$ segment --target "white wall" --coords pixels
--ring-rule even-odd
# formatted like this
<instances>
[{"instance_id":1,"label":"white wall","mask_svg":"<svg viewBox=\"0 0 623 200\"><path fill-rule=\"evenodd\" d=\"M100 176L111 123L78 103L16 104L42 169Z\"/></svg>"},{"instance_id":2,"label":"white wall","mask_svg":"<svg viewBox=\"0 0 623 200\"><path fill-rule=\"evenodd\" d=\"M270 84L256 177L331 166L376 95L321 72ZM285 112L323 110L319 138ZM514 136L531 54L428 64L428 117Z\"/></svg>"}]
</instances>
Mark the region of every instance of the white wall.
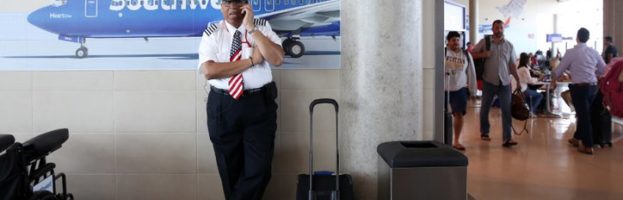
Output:
<instances>
[{"instance_id":1,"label":"white wall","mask_svg":"<svg viewBox=\"0 0 623 200\"><path fill-rule=\"evenodd\" d=\"M220 182L206 125L204 80L193 70L171 71L145 71L0 71L0 133L14 133L21 142L39 133L53 129L66 127L70 129L70 138L63 148L52 154L50 161L56 162L59 170L68 174L69 189L79 199L223 199ZM273 166L273 175L265 196L269 200L290 200L294 198L296 189L296 175L307 171L308 130L308 105L312 99L325 97L341 99L341 70L277 70L272 71L279 90L278 105L278 125ZM434 27L443 25L434 23L434 1L421 1L422 16L415 16L422 22L422 60L411 61L418 77L412 77L415 96L422 99L400 99L418 107L411 112L422 113L414 118L403 119L406 124L414 124L409 139L433 139L434 123L434 111L435 52L431 51L436 43ZM317 112L316 122L318 155L316 169L334 169L334 119L331 108L322 106ZM376 199L375 192L358 191L365 194L360 199ZM376 39L357 40L358 45L380 41ZM376 163L361 163L370 167L375 168ZM365 177L355 177L373 180L375 176ZM405 38L411 35L401 35L393 38ZM378 155L364 155L374 159ZM393 20L377 18L370 17L375 20ZM355 57L363 55L352 53ZM380 53L374 56L384 56Z\"/></svg>"},{"instance_id":2,"label":"white wall","mask_svg":"<svg viewBox=\"0 0 623 200\"><path fill-rule=\"evenodd\" d=\"M510 26L505 29L505 37L514 44L517 53L524 52L535 52L538 48L544 52L551 47L551 44L546 42L546 34L554 33L554 14L558 14L558 33L562 33L564 37L573 37L573 40L567 41L567 48L572 48L575 44L575 36L579 27L585 27L589 29L591 33L591 40L587 43L591 46L595 46L600 52L602 47L603 23L602 13L603 9L601 0L570 0L559 3L557 0L527 0L527 1L522 13L518 16L511 16ZM495 0L479 0L479 23L489 25L496 19L506 20L507 16L498 11L497 7L506 5L510 0L501 1ZM565 51L565 42L556 45L556 49L560 48L563 55ZM482 33L477 38L483 38ZM594 45L597 40L597 46Z\"/></svg>"},{"instance_id":3,"label":"white wall","mask_svg":"<svg viewBox=\"0 0 623 200\"><path fill-rule=\"evenodd\" d=\"M70 138L61 149L53 153L48 161L57 162L58 172L68 173L69 189L78 199L116 199L120 200L151 199L223 199L219 178L211 144L207 132L203 84L202 78L193 70L181 71L64 71L46 72L40 71L0 72L0 133L14 133L18 141L23 141L39 133L58 128L70 128ZM307 106L312 99L323 97L339 98L339 70L274 70L273 74L279 89L278 127L272 178L265 199L293 199L295 195L296 175L307 170L308 117ZM334 118L330 109L320 107L316 116L318 139L318 169L333 169Z\"/></svg>"}]
</instances>

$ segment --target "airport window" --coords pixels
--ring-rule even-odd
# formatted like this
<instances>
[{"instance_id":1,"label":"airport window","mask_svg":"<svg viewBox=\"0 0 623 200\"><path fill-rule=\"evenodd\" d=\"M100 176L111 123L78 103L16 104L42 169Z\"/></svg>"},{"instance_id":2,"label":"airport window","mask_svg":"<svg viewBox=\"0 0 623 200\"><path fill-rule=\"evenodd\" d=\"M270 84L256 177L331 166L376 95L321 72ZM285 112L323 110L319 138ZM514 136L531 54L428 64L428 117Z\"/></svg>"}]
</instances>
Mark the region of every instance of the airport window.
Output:
<instances>
[{"instance_id":1,"label":"airport window","mask_svg":"<svg viewBox=\"0 0 623 200\"><path fill-rule=\"evenodd\" d=\"M276 4L275 2L276 5L280 5L281 1L280 0L276 0Z\"/></svg>"},{"instance_id":2,"label":"airport window","mask_svg":"<svg viewBox=\"0 0 623 200\"><path fill-rule=\"evenodd\" d=\"M291 4L294 5L296 4L296 0L291 0Z\"/></svg>"},{"instance_id":3,"label":"airport window","mask_svg":"<svg viewBox=\"0 0 623 200\"><path fill-rule=\"evenodd\" d=\"M288 5L289 4L289 0L284 0L284 5Z\"/></svg>"}]
</instances>

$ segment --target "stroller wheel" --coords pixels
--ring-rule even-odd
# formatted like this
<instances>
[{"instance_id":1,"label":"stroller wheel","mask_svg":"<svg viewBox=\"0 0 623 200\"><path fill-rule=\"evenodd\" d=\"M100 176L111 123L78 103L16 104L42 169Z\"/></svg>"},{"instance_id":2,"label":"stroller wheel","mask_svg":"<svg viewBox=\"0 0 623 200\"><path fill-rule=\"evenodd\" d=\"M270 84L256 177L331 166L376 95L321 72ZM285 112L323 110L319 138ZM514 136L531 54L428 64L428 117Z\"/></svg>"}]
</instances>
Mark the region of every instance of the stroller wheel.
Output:
<instances>
[{"instance_id":1,"label":"stroller wheel","mask_svg":"<svg viewBox=\"0 0 623 200\"><path fill-rule=\"evenodd\" d=\"M54 194L48 191L36 191L38 192L34 192L33 195L28 199L31 200L59 200Z\"/></svg>"}]
</instances>

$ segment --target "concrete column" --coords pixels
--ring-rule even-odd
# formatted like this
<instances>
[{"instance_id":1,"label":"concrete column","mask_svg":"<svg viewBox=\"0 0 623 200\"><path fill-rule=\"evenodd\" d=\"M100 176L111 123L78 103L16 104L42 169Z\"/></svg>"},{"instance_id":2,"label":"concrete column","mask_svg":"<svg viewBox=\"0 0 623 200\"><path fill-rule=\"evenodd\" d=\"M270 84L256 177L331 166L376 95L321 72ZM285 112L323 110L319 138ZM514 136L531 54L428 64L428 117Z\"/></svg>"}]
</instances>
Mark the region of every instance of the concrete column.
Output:
<instances>
[{"instance_id":1,"label":"concrete column","mask_svg":"<svg viewBox=\"0 0 623 200\"><path fill-rule=\"evenodd\" d=\"M341 163L344 170L354 176L356 199L377 199L377 166L378 156L376 152L377 145L386 141L419 139L422 127L422 117L433 117L421 115L422 106L422 52L425 48L422 44L422 14L423 0L366 1L354 0L341 0L342 40L341 105L340 127L341 137ZM432 47L426 51L433 51Z\"/></svg>"},{"instance_id":2,"label":"concrete column","mask_svg":"<svg viewBox=\"0 0 623 200\"><path fill-rule=\"evenodd\" d=\"M617 0L604 0L603 2L604 10L603 8L604 16L604 24L603 22L604 30L604 36L612 36L614 40L614 44L619 50L623 48L623 25L620 23L623 23L623 7L623 1Z\"/></svg>"},{"instance_id":3,"label":"concrete column","mask_svg":"<svg viewBox=\"0 0 623 200\"><path fill-rule=\"evenodd\" d=\"M479 12L478 7L479 1L477 0L469 0L469 17L470 25L469 23L470 31L470 36L469 41L470 41L475 45L478 41L478 28L479 24L478 22L479 16L478 18Z\"/></svg>"},{"instance_id":4,"label":"concrete column","mask_svg":"<svg viewBox=\"0 0 623 200\"><path fill-rule=\"evenodd\" d=\"M553 14L553 33L558 33L558 14ZM551 42L551 47L552 57L555 57L556 55L556 44L553 42Z\"/></svg>"}]
</instances>

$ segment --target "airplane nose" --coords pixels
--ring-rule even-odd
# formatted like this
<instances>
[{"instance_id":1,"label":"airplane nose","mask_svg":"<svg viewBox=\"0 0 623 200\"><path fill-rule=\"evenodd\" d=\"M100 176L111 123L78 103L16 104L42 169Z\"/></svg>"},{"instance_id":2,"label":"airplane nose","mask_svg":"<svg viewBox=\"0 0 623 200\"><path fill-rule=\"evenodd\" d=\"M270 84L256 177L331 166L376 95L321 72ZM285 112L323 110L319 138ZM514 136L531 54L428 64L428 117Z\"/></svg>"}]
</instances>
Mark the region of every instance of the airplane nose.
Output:
<instances>
[{"instance_id":1,"label":"airplane nose","mask_svg":"<svg viewBox=\"0 0 623 200\"><path fill-rule=\"evenodd\" d=\"M47 19L45 14L44 11L45 8L41 8L39 9L34 11L28 15L27 20L29 23L35 26L45 30L44 26L45 24L45 20Z\"/></svg>"}]
</instances>

